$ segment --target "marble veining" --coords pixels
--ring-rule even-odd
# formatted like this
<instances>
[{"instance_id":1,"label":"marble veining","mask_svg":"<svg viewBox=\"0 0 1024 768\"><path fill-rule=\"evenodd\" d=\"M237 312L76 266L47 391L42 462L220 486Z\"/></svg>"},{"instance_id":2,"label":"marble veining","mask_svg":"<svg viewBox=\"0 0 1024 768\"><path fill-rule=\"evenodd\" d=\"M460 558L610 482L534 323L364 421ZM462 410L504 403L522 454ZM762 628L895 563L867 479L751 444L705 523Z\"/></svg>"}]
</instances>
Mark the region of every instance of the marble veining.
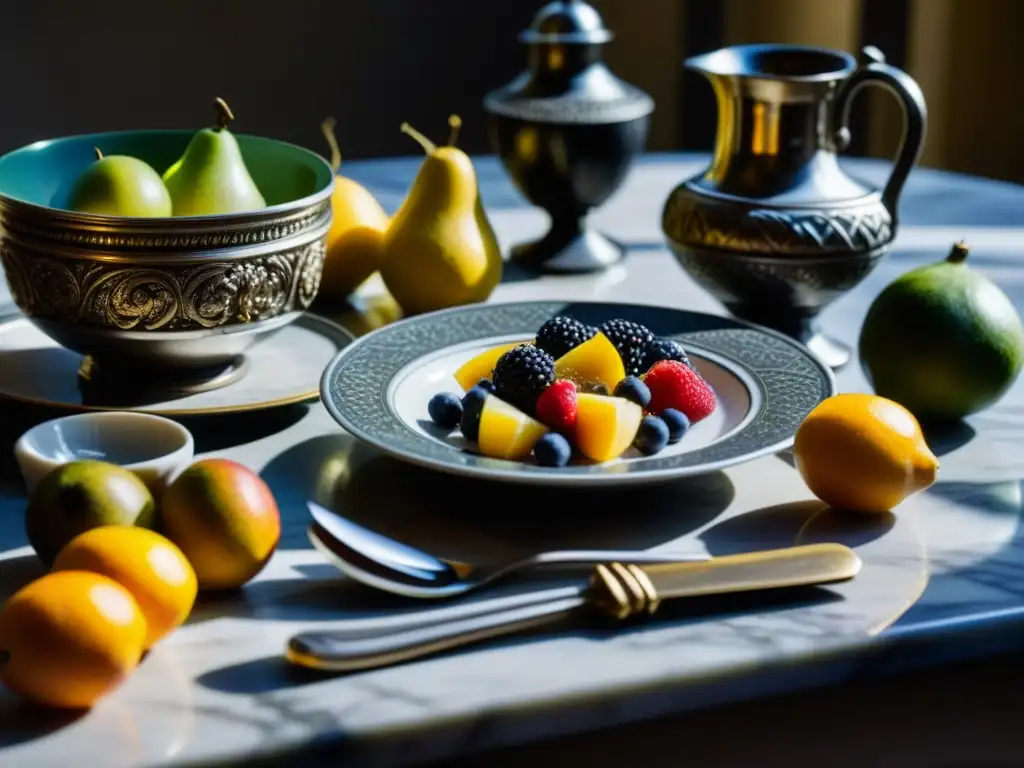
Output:
<instances>
[{"instance_id":1,"label":"marble veining","mask_svg":"<svg viewBox=\"0 0 1024 768\"><path fill-rule=\"evenodd\" d=\"M60 764L73 754L77 764L107 767L244 764L257 756L319 756L344 765L399 765L605 726L793 688L834 683L886 666L977 654L993 647L963 633L991 627L1002 648L1024 634L1024 534L1020 534L1024 385L1017 385L1003 401L956 430L928 435L942 462L938 484L884 518L839 517L811 498L784 454L664 486L597 493L562 490L501 489L501 500L524 511L516 516L490 514L488 486L404 465L373 451L340 431L321 406L291 406L256 418L242 415L189 420L199 454L231 456L260 470L279 499L284 519L281 549L263 574L236 597L202 601L188 625L155 650L122 689L80 719L45 715L0 692L0 764L29 768ZM307 497L443 556L489 558L545 547L670 547L718 554L803 541L840 540L855 546L865 562L862 578L781 600L759 599L674 607L652 622L612 630L574 624L550 634L515 638L403 666L340 677L318 677L287 667L280 656L286 638L300 627L370 626L400 611L429 610L348 584L310 548L304 533ZM657 238L657 211L672 185L699 166L700 157L651 156L640 163L621 192L594 216L603 230L635 247L623 268L598 276L509 280L497 290L497 301L530 299L630 301L718 313L722 310L675 266ZM1024 227L1024 193L1014 187L921 170L909 181L900 214L905 228L893 254L851 294L838 301L821 316L831 336L852 345L869 300L900 271L943 257L945 248L915 246L913 237L931 225L960 228L970 244L972 227ZM5 453L0 469L0 598L42 571L26 545L21 521L25 501L8 448L25 427L53 414L2 404ZM499 238L506 245L543 226L543 215L524 207L492 160L477 165ZM990 247L974 247L972 263L996 278L1019 306L1024 305L1024 271L1017 262L1024 229L1010 231ZM346 172L378 192L392 211L417 165L409 159L346 164ZM840 390L865 390L867 384L854 364L838 374ZM874 182L885 177L884 164L850 162L851 169Z\"/></svg>"}]
</instances>

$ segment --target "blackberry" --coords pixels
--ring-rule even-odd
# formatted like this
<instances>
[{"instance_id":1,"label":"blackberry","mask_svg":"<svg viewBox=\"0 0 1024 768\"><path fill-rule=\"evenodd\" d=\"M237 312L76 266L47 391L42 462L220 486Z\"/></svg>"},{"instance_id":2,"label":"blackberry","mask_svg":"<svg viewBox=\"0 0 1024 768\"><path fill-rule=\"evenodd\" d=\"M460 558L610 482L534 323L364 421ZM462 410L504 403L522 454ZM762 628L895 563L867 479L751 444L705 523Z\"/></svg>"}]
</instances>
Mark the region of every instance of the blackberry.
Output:
<instances>
[{"instance_id":1,"label":"blackberry","mask_svg":"<svg viewBox=\"0 0 1024 768\"><path fill-rule=\"evenodd\" d=\"M640 324L621 319L612 319L601 324L599 328L612 343L618 351L623 363L627 375L639 376L644 370L643 365L647 347L655 340L652 332Z\"/></svg>"},{"instance_id":2,"label":"blackberry","mask_svg":"<svg viewBox=\"0 0 1024 768\"><path fill-rule=\"evenodd\" d=\"M537 333L535 341L536 346L557 359L596 335L596 329L568 316L556 316L543 324Z\"/></svg>"},{"instance_id":3,"label":"blackberry","mask_svg":"<svg viewBox=\"0 0 1024 768\"><path fill-rule=\"evenodd\" d=\"M499 359L494 369L492 378L496 396L527 414L533 416L538 397L555 380L555 369L554 358L548 353L538 347L531 345L521 345L507 352Z\"/></svg>"},{"instance_id":4,"label":"blackberry","mask_svg":"<svg viewBox=\"0 0 1024 768\"><path fill-rule=\"evenodd\" d=\"M669 360L683 363L689 367L693 367L683 347L676 341L669 339L658 338L651 341L647 346L642 366L645 372L658 362Z\"/></svg>"}]
</instances>

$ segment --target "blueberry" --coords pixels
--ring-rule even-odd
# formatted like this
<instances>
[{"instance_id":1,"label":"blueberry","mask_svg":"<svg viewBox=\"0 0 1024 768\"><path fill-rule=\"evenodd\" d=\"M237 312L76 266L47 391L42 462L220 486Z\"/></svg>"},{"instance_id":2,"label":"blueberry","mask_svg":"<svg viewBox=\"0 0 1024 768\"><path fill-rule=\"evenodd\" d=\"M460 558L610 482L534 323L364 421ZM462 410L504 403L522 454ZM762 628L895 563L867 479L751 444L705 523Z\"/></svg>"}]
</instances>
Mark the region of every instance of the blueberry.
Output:
<instances>
[{"instance_id":1,"label":"blueberry","mask_svg":"<svg viewBox=\"0 0 1024 768\"><path fill-rule=\"evenodd\" d=\"M601 383L592 383L587 389L588 392L597 395L605 396L609 395L609 391L605 385Z\"/></svg>"},{"instance_id":2,"label":"blueberry","mask_svg":"<svg viewBox=\"0 0 1024 768\"><path fill-rule=\"evenodd\" d=\"M645 408L651 402L651 393L648 387L642 380L635 376L628 376L616 384L614 391L615 396L627 399Z\"/></svg>"},{"instance_id":3,"label":"blueberry","mask_svg":"<svg viewBox=\"0 0 1024 768\"><path fill-rule=\"evenodd\" d=\"M660 415L662 419L667 425L669 432L669 443L672 444L679 442L691 426L689 418L685 414L678 410L669 408L664 410Z\"/></svg>"},{"instance_id":4,"label":"blueberry","mask_svg":"<svg viewBox=\"0 0 1024 768\"><path fill-rule=\"evenodd\" d=\"M478 439L480 419L484 402L489 394L486 390L475 386L466 393L461 402L463 410L461 421L461 430L464 437L474 441Z\"/></svg>"},{"instance_id":5,"label":"blueberry","mask_svg":"<svg viewBox=\"0 0 1024 768\"><path fill-rule=\"evenodd\" d=\"M462 401L453 393L443 392L433 396L428 404L428 412L431 419L437 426L451 431L460 423L463 413Z\"/></svg>"},{"instance_id":6,"label":"blueberry","mask_svg":"<svg viewBox=\"0 0 1024 768\"><path fill-rule=\"evenodd\" d=\"M641 453L648 455L656 454L665 448L669 441L669 429L665 421L658 416L646 415L642 420L635 439L634 444Z\"/></svg>"},{"instance_id":7,"label":"blueberry","mask_svg":"<svg viewBox=\"0 0 1024 768\"><path fill-rule=\"evenodd\" d=\"M559 433L549 432L541 437L535 445L533 451L539 465L550 467L564 467L570 460L572 453L572 449L567 439Z\"/></svg>"},{"instance_id":8,"label":"blueberry","mask_svg":"<svg viewBox=\"0 0 1024 768\"><path fill-rule=\"evenodd\" d=\"M483 378L475 385L489 393L495 393L495 385L491 380L487 378Z\"/></svg>"}]
</instances>

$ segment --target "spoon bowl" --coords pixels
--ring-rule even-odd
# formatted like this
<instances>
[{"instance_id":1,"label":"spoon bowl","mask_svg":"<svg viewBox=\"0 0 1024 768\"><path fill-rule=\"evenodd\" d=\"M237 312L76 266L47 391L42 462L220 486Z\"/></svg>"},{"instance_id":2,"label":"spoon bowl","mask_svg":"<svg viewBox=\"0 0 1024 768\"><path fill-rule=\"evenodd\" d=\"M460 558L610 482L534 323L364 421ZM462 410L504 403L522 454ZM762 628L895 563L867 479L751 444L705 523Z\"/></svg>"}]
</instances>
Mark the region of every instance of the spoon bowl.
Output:
<instances>
[{"instance_id":1,"label":"spoon bowl","mask_svg":"<svg viewBox=\"0 0 1024 768\"><path fill-rule=\"evenodd\" d=\"M666 551L581 550L544 552L503 562L478 565L438 557L393 540L359 525L311 501L306 503L313 518L308 530L309 539L315 548L346 575L368 586L403 596L424 599L448 598L464 594L520 570L544 566L592 566L600 563L623 562L650 564L705 560L707 556Z\"/></svg>"}]
</instances>

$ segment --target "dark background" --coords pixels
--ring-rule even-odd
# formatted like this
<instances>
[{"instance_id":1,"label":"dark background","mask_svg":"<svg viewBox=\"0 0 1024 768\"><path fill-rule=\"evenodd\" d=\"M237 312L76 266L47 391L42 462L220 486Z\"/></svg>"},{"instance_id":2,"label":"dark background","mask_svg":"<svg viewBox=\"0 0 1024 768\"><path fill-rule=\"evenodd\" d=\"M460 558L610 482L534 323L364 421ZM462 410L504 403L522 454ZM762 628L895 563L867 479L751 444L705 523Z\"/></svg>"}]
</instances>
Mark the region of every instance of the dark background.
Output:
<instances>
[{"instance_id":1,"label":"dark background","mask_svg":"<svg viewBox=\"0 0 1024 768\"><path fill-rule=\"evenodd\" d=\"M0 151L59 135L131 128L198 127L213 119L212 98L222 95L236 112L235 131L276 137L326 152L318 125L329 114L338 118L337 134L346 158L417 153L417 147L397 129L403 119L440 140L446 133L446 116L454 111L464 117L462 147L475 152L488 151L481 101L486 92L507 82L524 67L524 53L515 37L542 4L531 0L178 0L148 3L137 0L5 0L0 11L0 68L4 73L4 107L0 121ZM671 120L666 111L681 110L681 101L664 99L666 77L677 82L680 96L685 80L679 61L649 47L654 27L679 20L679 50L695 53L723 44L723 3L716 0L683 3L683 10L663 17L655 4L620 0L594 2L618 36L606 53L614 70L660 96L658 124L652 135L652 149L710 148L714 115L707 88L687 88L687 120ZM885 45L892 61L900 60L900 35L884 35L891 25L876 22L866 35ZM869 26L882 8L889 22L907 3L885 0L863 15ZM676 0L660 0L666 9Z\"/></svg>"}]
</instances>

